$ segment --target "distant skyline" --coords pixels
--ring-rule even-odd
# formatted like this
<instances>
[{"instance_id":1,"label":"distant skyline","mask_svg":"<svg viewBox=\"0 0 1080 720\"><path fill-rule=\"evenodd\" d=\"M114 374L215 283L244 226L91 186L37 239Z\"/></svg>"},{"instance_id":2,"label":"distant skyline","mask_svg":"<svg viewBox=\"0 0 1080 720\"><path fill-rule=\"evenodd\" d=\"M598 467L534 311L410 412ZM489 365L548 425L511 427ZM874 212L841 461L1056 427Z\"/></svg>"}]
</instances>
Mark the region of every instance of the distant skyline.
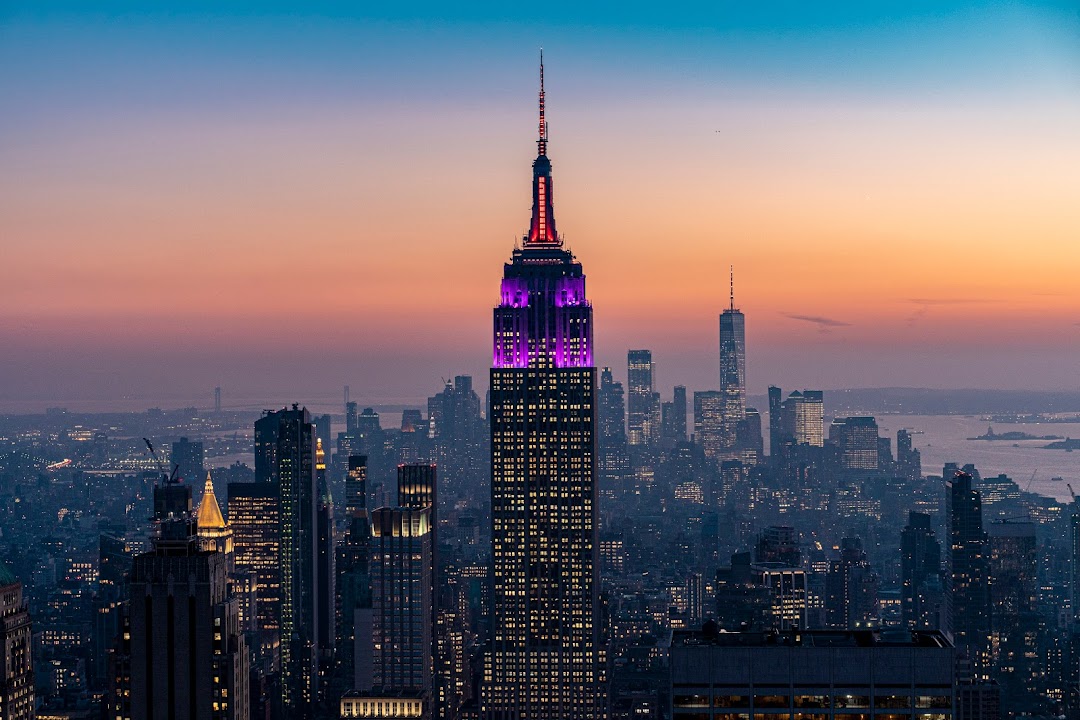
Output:
<instances>
[{"instance_id":1,"label":"distant skyline","mask_svg":"<svg viewBox=\"0 0 1080 720\"><path fill-rule=\"evenodd\" d=\"M596 318L596 361L624 379L627 348L652 349L660 390L716 388L717 316L728 305L727 266L735 267L735 303L746 315L748 390L893 386L1073 389L1080 387L1080 201L1080 13L1069 3L834 3L825 8L782 2L763 8L710 4L673 14L664 7L599 9L549 3L540 8L385 4L164 4L7 2L0 9L0 241L5 249L0 294L0 413L64 403L115 407L127 398L163 405L210 404L215 384L233 398L333 397L347 383L361 402L409 403L437 391L441 378L470 373L486 387L495 278L528 224L538 50L543 45L558 227L585 266Z\"/></svg>"}]
</instances>

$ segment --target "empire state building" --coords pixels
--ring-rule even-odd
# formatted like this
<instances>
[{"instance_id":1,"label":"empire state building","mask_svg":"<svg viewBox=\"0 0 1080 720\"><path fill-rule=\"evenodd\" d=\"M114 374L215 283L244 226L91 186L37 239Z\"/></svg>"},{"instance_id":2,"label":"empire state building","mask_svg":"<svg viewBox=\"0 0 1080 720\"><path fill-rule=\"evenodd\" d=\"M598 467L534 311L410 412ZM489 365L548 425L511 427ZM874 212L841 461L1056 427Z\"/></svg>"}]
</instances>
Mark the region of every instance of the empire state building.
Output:
<instances>
[{"instance_id":1,"label":"empire state building","mask_svg":"<svg viewBox=\"0 0 1080 720\"><path fill-rule=\"evenodd\" d=\"M581 265L566 248L556 230L544 108L543 62L540 71L538 156L533 163L532 215L529 233L504 267L500 301L494 310L493 364L490 376L490 409L492 465L492 633L482 693L483 715L491 720L593 718L600 716L600 652L595 616L597 591L595 405L596 369L593 362L592 310L585 293L585 278Z\"/></svg>"}]
</instances>

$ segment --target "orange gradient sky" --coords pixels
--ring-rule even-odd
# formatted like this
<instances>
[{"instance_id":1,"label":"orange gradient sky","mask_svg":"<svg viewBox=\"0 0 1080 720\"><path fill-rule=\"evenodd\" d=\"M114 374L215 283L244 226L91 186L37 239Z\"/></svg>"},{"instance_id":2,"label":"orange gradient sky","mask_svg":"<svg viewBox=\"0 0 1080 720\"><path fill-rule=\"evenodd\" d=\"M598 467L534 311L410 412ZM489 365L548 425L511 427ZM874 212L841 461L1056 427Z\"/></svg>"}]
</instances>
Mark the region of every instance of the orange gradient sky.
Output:
<instances>
[{"instance_id":1,"label":"orange gradient sky","mask_svg":"<svg viewBox=\"0 0 1080 720\"><path fill-rule=\"evenodd\" d=\"M407 401L436 389L439 377L463 371L484 377L501 265L527 225L535 120L535 33L520 26L454 26L481 45L456 52L445 30L359 23L352 29L380 37L380 48L347 51L349 27L319 26L261 58L227 48L228 33L197 17L165 30L143 18L109 23L110 38L94 40L95 21L60 23L14 15L0 30L1 89L23 102L0 139L0 232L4 248L0 335L1 403L127 396L205 402L206 388L221 384L243 396L329 392L347 382L372 402ZM629 347L652 347L663 384L715 385L717 314L727 303L727 266L735 265L737 303L747 315L750 391L767 385L835 387L879 385L1076 388L1080 339L1080 77L1074 27L1054 30L1040 14L1024 15L1000 70L942 50L965 18L939 19L928 37L917 36L920 21L825 38L840 65L812 42L806 51L826 69L798 69L797 51L776 49L766 33L759 64L732 69L700 36L688 47L653 37L645 53L631 52L633 32L614 33L591 52L581 49L581 28L553 28L547 47L548 106L558 225L587 270L601 363L623 368ZM67 80L46 53L61 46L94 59ZM180 49L142 55L157 33L176 30ZM276 25L266 20L253 36L232 20L245 43L260 49ZM336 43L359 70L353 83L333 52ZM1017 18L986 16L986 26L1001 34ZM429 48L421 58L388 61L423 41ZM960 45L979 47L980 37L960 35ZM314 60L304 51L333 40Z\"/></svg>"}]
</instances>

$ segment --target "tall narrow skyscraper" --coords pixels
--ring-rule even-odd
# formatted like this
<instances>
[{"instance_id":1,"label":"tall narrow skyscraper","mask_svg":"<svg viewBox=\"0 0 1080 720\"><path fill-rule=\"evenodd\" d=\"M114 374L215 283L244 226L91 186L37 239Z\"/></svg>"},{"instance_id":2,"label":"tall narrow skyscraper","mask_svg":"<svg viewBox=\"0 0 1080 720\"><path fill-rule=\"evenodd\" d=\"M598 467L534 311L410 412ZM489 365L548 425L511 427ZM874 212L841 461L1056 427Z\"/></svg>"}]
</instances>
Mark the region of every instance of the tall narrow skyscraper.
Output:
<instances>
[{"instance_id":1,"label":"tall narrow skyscraper","mask_svg":"<svg viewBox=\"0 0 1080 720\"><path fill-rule=\"evenodd\" d=\"M948 585L947 604L951 626L957 648L965 647L977 671L986 666L991 625L990 620L989 562L988 537L983 527L980 492L973 488L973 476L967 472L952 470L948 464L945 471L948 526L950 540L946 555L947 562L946 579Z\"/></svg>"},{"instance_id":2,"label":"tall narrow skyscraper","mask_svg":"<svg viewBox=\"0 0 1080 720\"><path fill-rule=\"evenodd\" d=\"M658 415L660 410L659 395L654 391L655 377L655 368L650 350L628 350L627 362L628 376L628 396L627 400L628 422L628 441L631 446L654 445L659 438L660 428Z\"/></svg>"},{"instance_id":3,"label":"tall narrow skyscraper","mask_svg":"<svg viewBox=\"0 0 1080 720\"><path fill-rule=\"evenodd\" d=\"M366 456L354 456L348 458L348 472L345 482L345 509L346 531L338 550L336 569L337 636L338 640L337 657L339 676L338 691L371 687L373 671L370 652L366 651L371 642L372 606L369 574L371 534L367 505Z\"/></svg>"},{"instance_id":4,"label":"tall narrow skyscraper","mask_svg":"<svg viewBox=\"0 0 1080 720\"><path fill-rule=\"evenodd\" d=\"M770 385L768 389L769 427L769 453L770 457L778 457L783 439L782 421L782 392L779 387Z\"/></svg>"},{"instance_id":5,"label":"tall narrow skyscraper","mask_svg":"<svg viewBox=\"0 0 1080 720\"><path fill-rule=\"evenodd\" d=\"M591 306L586 298L583 267L564 246L555 230L544 110L543 67L541 63L539 154L533 164L533 214L529 233L504 267L500 302L494 311L494 354L490 380L490 407L492 458L492 629L481 700L484 717L498 720L597 717L599 701L599 651L595 611L597 603L595 445L596 406L595 401L596 371L593 361Z\"/></svg>"},{"instance_id":6,"label":"tall narrow skyscraper","mask_svg":"<svg viewBox=\"0 0 1080 720\"><path fill-rule=\"evenodd\" d=\"M280 602L278 606L278 625L280 636L281 700L283 712L291 718L310 717L319 694L319 676L316 646L322 608L317 579L318 557L316 445L317 440L309 412L295 404L291 408L267 413L255 423L256 478L275 485L278 502L278 565L280 572Z\"/></svg>"},{"instance_id":7,"label":"tall narrow skyscraper","mask_svg":"<svg viewBox=\"0 0 1080 720\"><path fill-rule=\"evenodd\" d=\"M732 271L729 307L722 312L719 319L720 390L722 398L722 411L721 441L724 448L723 459L738 459L737 435L738 425L744 418L746 406L745 365L745 316L734 305L733 273Z\"/></svg>"}]
</instances>

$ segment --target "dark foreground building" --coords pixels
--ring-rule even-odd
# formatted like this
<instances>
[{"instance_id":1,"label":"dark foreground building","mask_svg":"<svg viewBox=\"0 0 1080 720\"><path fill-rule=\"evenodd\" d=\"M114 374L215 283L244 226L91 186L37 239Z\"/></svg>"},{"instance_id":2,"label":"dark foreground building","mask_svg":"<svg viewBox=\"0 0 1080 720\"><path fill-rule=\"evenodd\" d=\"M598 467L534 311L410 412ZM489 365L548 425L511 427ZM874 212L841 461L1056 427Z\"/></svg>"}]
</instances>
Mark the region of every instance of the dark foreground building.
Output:
<instances>
[{"instance_id":1,"label":"dark foreground building","mask_svg":"<svg viewBox=\"0 0 1080 720\"><path fill-rule=\"evenodd\" d=\"M117 649L116 678L109 716L119 719L162 720L239 720L248 718L248 652L241 629L238 602L229 592L227 561L224 552L202 549L191 509L191 486L171 482L155 489L156 532L152 550L135 557L128 582L128 603L126 627Z\"/></svg>"},{"instance_id":2,"label":"dark foreground building","mask_svg":"<svg viewBox=\"0 0 1080 720\"><path fill-rule=\"evenodd\" d=\"M807 720L887 718L891 720L951 720L954 708L955 649L939 631L915 632L900 630L741 632L719 632L708 623L703 631L675 631L670 652L672 720L739 720L751 717L770 720L786 718Z\"/></svg>"}]
</instances>

